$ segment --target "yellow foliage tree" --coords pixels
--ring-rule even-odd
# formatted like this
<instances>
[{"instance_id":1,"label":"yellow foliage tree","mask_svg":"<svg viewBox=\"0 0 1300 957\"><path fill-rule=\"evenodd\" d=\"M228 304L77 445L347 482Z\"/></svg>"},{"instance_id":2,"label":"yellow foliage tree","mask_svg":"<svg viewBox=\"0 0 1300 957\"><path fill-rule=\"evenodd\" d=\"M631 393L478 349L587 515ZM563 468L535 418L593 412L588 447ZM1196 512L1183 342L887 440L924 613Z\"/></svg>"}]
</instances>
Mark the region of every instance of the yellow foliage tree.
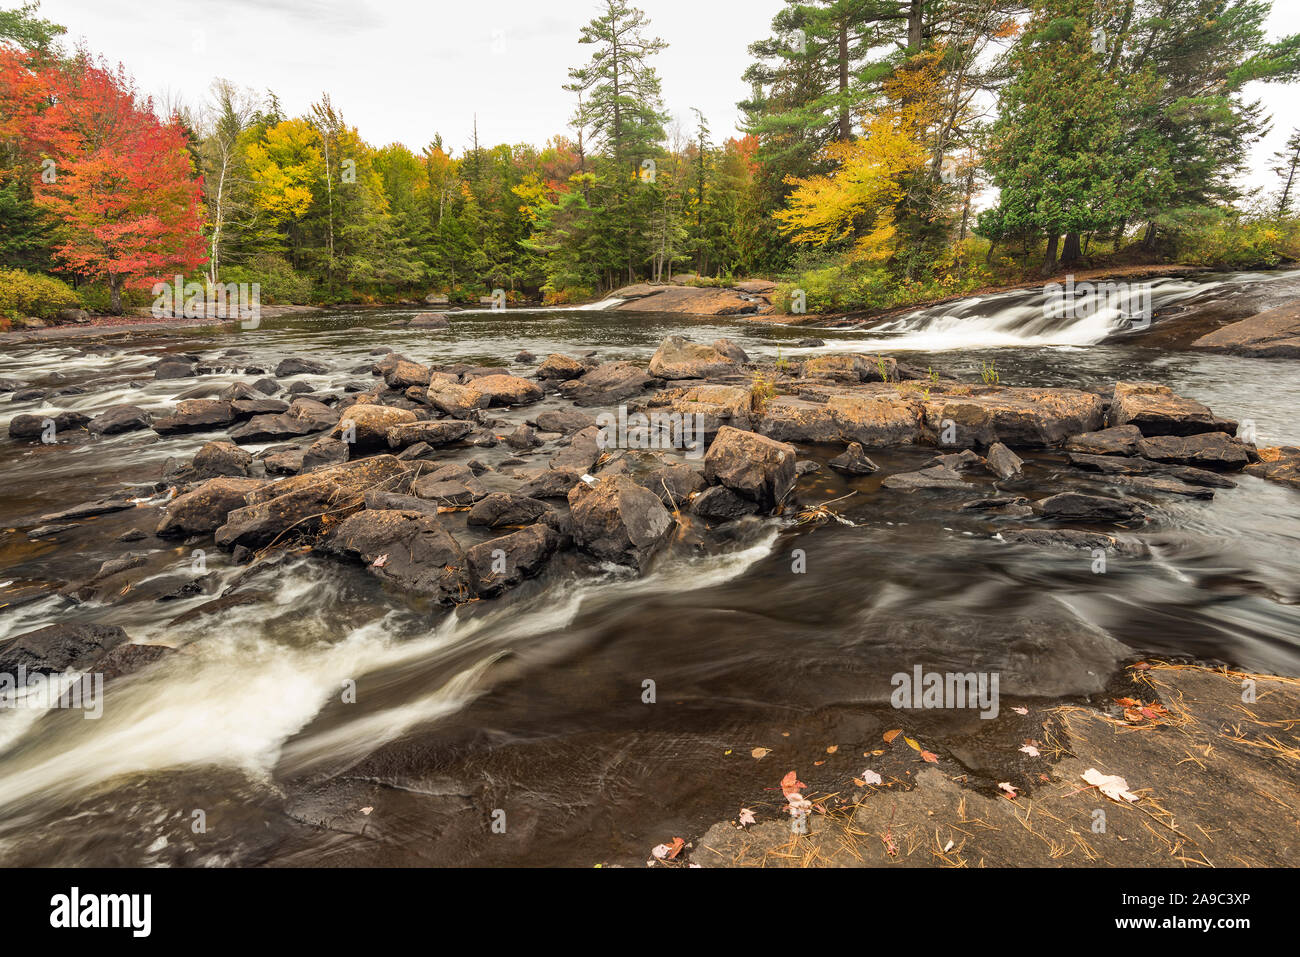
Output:
<instances>
[{"instance_id":1,"label":"yellow foliage tree","mask_svg":"<svg viewBox=\"0 0 1300 957\"><path fill-rule=\"evenodd\" d=\"M324 166L322 154L319 148L320 136L307 121L290 118L265 131L263 139L247 145L247 160L250 176L255 185L256 204L275 227L290 221L301 220L311 207L313 200L312 184L323 176Z\"/></svg>"},{"instance_id":2,"label":"yellow foliage tree","mask_svg":"<svg viewBox=\"0 0 1300 957\"><path fill-rule=\"evenodd\" d=\"M935 122L937 74L928 63L899 72L884 90L884 106L867 118L863 136L830 144L823 155L837 166L831 173L786 181L795 188L787 201L787 208L774 213L780 231L796 243L823 245L856 236L849 260L881 262L892 258L896 248L898 210L906 195L909 179L921 174L931 157L925 143L928 128Z\"/></svg>"}]
</instances>

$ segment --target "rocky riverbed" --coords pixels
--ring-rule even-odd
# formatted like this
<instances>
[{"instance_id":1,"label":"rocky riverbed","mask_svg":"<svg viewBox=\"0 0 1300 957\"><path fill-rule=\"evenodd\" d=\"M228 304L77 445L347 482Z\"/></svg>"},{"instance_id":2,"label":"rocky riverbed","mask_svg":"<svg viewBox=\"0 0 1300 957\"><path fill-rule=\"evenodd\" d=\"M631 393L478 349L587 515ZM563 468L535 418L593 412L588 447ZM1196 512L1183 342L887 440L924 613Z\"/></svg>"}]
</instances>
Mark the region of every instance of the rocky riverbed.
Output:
<instances>
[{"instance_id":1,"label":"rocky riverbed","mask_svg":"<svg viewBox=\"0 0 1300 957\"><path fill-rule=\"evenodd\" d=\"M1299 632L1286 541L1295 536L1298 449L1250 439L1276 432L1274 413L1226 414L1152 366L1110 356L1099 363L1147 375L1065 376L1047 360L1017 370L1004 359L857 351L703 327L664 335L663 320L586 318L557 338L545 313L515 318L526 352L496 342L504 317L453 316L446 323L367 312L331 331L311 318L240 341L88 344L66 360L113 378L27 376L25 358L6 369L10 416L6 491L1 671L102 673L108 690L104 723L73 724L65 713L3 724L2 840L16 860L211 862L635 862L672 830L697 835L771 776L748 752L777 738L804 750L866 740L889 706L891 676L918 661L1002 674L1003 708L1102 695L1123 663L1151 651L1293 674ZM958 715L927 714L914 732L937 757L996 787L1010 768ZM222 838L204 842L175 823L215 788L232 801ZM125 788L146 808L116 839L103 830ZM517 823L499 842L483 838L497 808ZM488 335L455 358L439 345L476 330ZM98 836L89 846L59 824L78 814ZM583 814L594 814L602 835L585 844ZM615 340L655 335L641 352Z\"/></svg>"}]
</instances>

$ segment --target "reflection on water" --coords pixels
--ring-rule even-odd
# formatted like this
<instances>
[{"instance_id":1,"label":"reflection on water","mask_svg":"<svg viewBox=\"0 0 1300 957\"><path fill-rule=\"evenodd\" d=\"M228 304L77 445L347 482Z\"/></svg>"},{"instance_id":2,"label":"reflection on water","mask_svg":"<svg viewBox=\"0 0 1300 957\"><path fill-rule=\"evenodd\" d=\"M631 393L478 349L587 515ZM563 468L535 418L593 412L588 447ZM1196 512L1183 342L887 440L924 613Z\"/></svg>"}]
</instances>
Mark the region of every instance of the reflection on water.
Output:
<instances>
[{"instance_id":1,"label":"reflection on water","mask_svg":"<svg viewBox=\"0 0 1300 957\"><path fill-rule=\"evenodd\" d=\"M881 476L918 467L933 453L920 449L872 450L881 475L849 479L825 469L801 480L803 501L835 499L851 525L796 526L787 519L747 520L712 533L681 535L643 578L568 556L506 599L442 612L385 591L361 570L298 554L252 575L242 586L260 601L186 619L245 573L208 545L205 592L173 597L199 544L117 541L156 513L141 509L100 516L53 540L27 540L40 515L156 481L169 457L192 455L211 435L128 434L49 447L0 441L0 594L88 578L105 561L135 550L149 563L126 593L76 606L54 595L0 609L0 639L65 619L119 625L137 642L171 646L175 654L109 688L104 719L89 722L76 712L0 712L0 856L14 863L140 864L637 862L654 843L728 814L732 799L770 785L770 769L720 759L778 734L809 742L865 740L889 715L890 675L919 663L931 670L999 671L1004 700L1097 693L1120 661L1137 654L1189 655L1252 669L1300 674L1300 590L1292 561L1300 545L1300 493L1246 476L1210 503L1153 498L1148 557L1111 556L1105 575L1093 574L1091 555L1008 544L997 536L1007 521L956 509L944 494L899 495L880 488ZM1260 444L1300 444L1300 381L1288 363L1171 352L1111 338L1093 345L1082 330L1034 329L1022 293L870 329L833 329L820 350L797 347L807 328L578 310L459 314L450 333L387 327L404 310L351 310L265 321L258 330L218 329L107 340L101 352L67 341L12 347L0 357L0 376L67 394L15 403L0 396L0 422L20 413L70 409L90 413L127 401L161 413L180 397L210 396L291 354L327 359L330 373L296 378L321 391L368 381L373 349L386 345L422 362L510 365L520 349L644 360L670 331L705 341L727 335L757 358L905 345L911 363L966 377L995 360L1004 384L1096 386L1120 379L1153 379L1256 426ZM1168 283L1154 292L1156 310L1213 305L1278 278L1231 277L1197 285ZM1047 453L1027 455L1026 478L1011 493L1106 485ZM231 369L196 378L154 381L148 367L164 352L188 352ZM483 823L494 808L509 808L512 836L492 844ZM940 742L970 716L918 717ZM473 453L491 466L515 453L505 447ZM206 810L207 833L191 828L193 810ZM805 450L823 464L838 448ZM806 572L793 573L794 551L804 553Z\"/></svg>"}]
</instances>

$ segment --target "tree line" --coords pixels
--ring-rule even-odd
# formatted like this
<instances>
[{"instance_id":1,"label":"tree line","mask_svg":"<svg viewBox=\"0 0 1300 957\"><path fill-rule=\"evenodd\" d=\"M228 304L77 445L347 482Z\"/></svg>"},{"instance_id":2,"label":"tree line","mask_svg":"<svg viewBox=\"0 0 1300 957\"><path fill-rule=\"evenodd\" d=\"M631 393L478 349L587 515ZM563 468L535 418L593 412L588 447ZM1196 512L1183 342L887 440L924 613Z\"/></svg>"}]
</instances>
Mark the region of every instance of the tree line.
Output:
<instances>
[{"instance_id":1,"label":"tree line","mask_svg":"<svg viewBox=\"0 0 1300 957\"><path fill-rule=\"evenodd\" d=\"M40 18L35 3L0 13L0 264L35 275L61 275L77 285L83 301L118 311L159 278L179 273L216 282L260 282L266 302L338 302L433 296L469 303L492 291L562 303L685 272L706 283L764 274L804 290L813 308L886 306L982 285L994 278L1125 259L1269 265L1300 253L1294 210L1300 130L1276 158L1278 191L1267 197L1245 195L1237 184L1250 150L1270 122L1246 84L1293 82L1300 70L1300 36L1267 39L1268 0L791 0L774 16L769 35L751 46L740 130L715 138L707 117L693 109L689 124L671 121L654 61L664 48L645 13L623 0L602 0L578 38L587 58L569 71L570 127L544 144L480 144L477 134L459 151L435 135L423 148L369 144L324 94L302 115L288 116L276 95L216 80L204 104L159 106L138 93L129 75L83 49L63 51L60 27Z\"/></svg>"}]
</instances>

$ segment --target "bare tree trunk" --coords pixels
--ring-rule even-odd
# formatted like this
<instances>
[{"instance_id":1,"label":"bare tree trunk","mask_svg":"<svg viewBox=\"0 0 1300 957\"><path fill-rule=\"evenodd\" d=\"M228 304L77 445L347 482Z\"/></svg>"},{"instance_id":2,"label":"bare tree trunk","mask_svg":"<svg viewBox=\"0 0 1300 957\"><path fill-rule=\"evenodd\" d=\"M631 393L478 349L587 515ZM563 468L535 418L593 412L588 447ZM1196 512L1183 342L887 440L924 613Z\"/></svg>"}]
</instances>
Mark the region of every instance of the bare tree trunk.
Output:
<instances>
[{"instance_id":1,"label":"bare tree trunk","mask_svg":"<svg viewBox=\"0 0 1300 957\"><path fill-rule=\"evenodd\" d=\"M1049 235L1044 264L1042 268L1042 275L1047 276L1052 275L1057 270L1057 256L1060 237L1059 235L1054 232Z\"/></svg>"}]
</instances>

